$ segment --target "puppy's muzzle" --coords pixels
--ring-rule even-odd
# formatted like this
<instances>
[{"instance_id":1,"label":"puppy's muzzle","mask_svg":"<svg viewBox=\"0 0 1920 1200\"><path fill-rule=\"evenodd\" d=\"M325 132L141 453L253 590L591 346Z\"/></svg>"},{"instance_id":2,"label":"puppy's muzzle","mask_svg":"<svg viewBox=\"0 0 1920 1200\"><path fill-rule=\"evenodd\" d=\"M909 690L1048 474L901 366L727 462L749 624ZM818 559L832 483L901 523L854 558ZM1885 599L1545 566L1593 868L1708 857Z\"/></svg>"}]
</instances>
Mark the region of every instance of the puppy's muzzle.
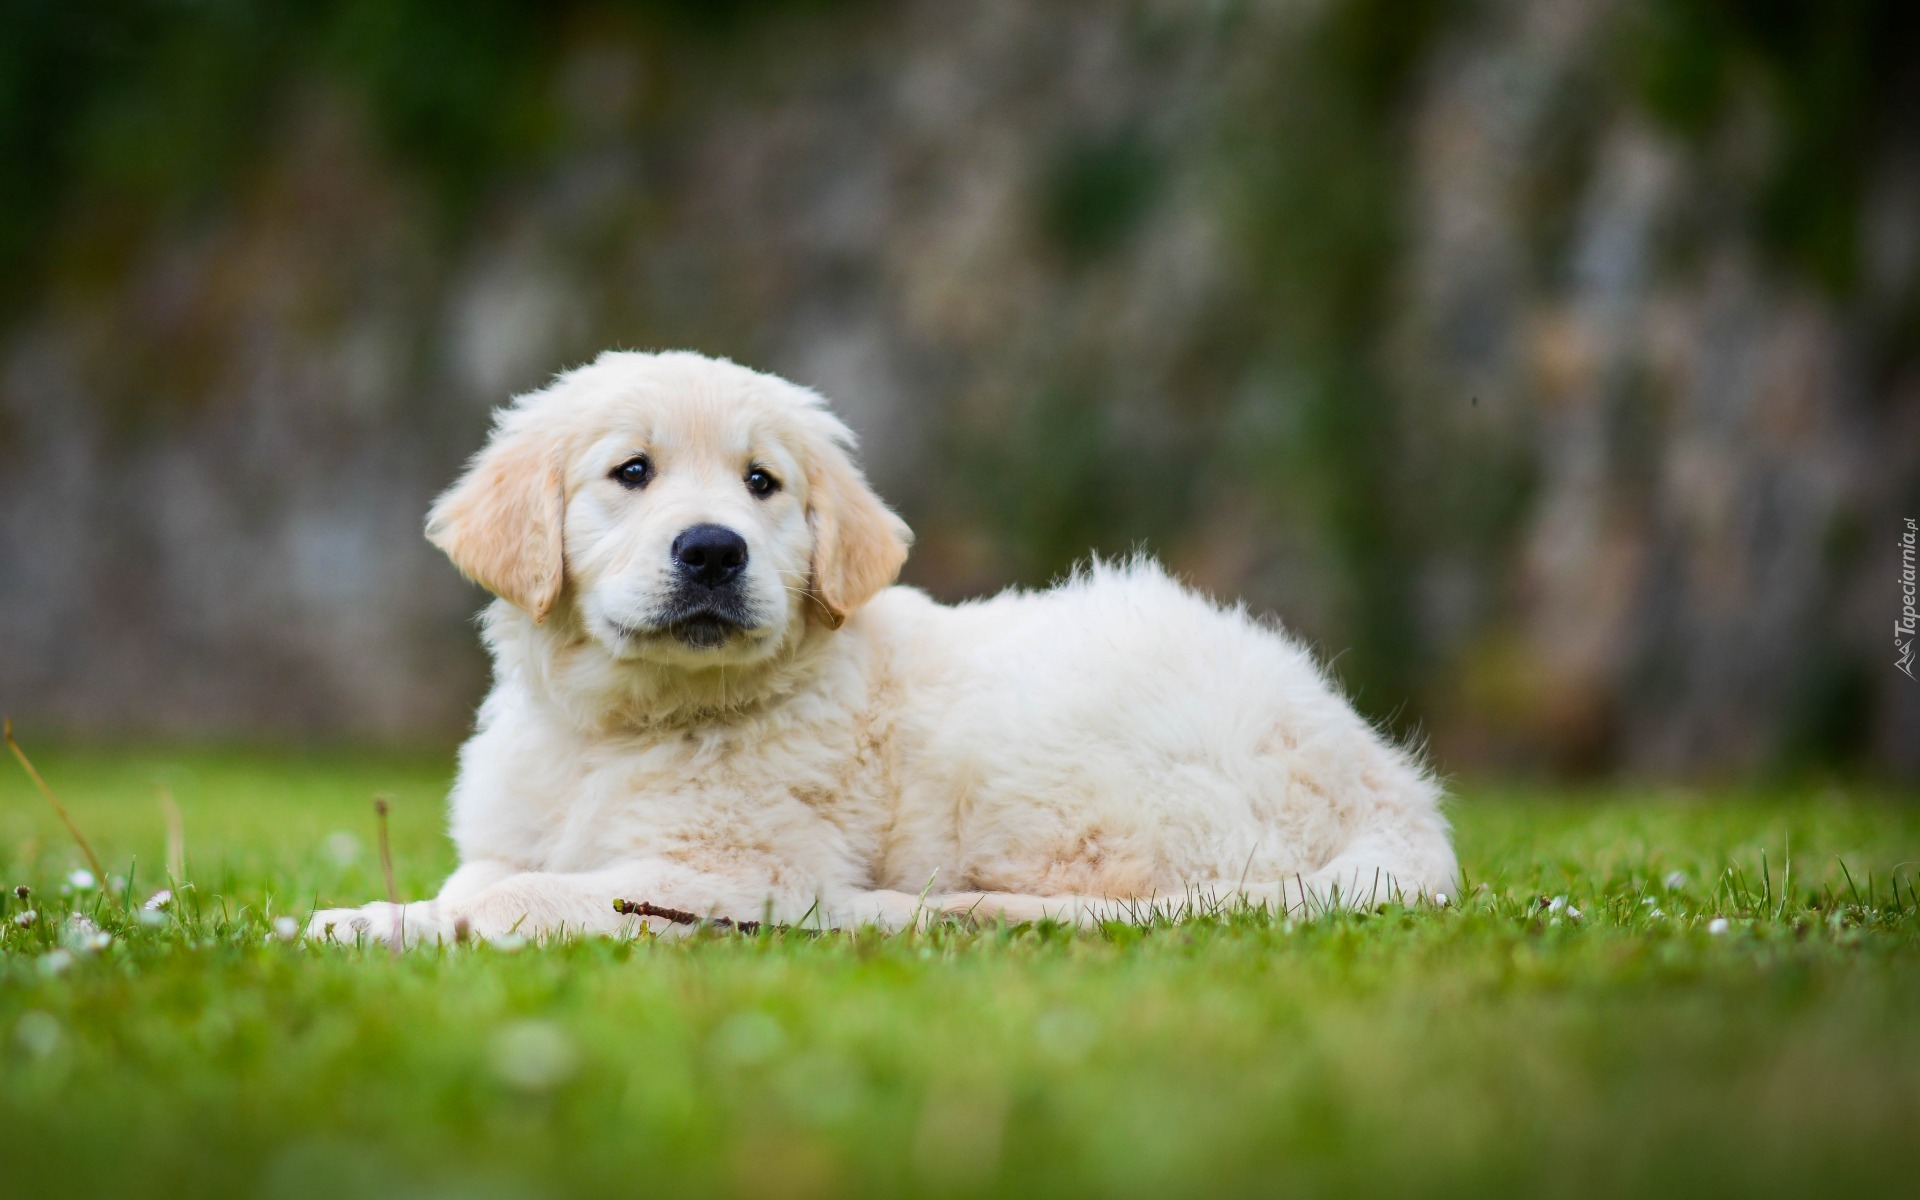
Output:
<instances>
[{"instance_id":1,"label":"puppy's muzzle","mask_svg":"<svg viewBox=\"0 0 1920 1200\"><path fill-rule=\"evenodd\" d=\"M743 592L744 575L749 556L747 543L740 534L722 525L705 523L686 528L674 540L669 550L676 578L670 599L656 616L657 628L689 647L707 649L718 647L756 622Z\"/></svg>"}]
</instances>

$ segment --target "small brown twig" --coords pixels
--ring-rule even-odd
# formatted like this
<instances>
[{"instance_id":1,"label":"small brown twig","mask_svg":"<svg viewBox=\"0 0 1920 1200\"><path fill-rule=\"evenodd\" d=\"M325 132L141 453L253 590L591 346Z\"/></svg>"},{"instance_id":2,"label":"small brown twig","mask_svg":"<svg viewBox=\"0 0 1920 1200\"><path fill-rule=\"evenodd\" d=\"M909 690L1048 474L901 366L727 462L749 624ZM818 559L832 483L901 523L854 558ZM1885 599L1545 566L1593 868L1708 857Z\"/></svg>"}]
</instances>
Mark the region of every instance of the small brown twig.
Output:
<instances>
[{"instance_id":1,"label":"small brown twig","mask_svg":"<svg viewBox=\"0 0 1920 1200\"><path fill-rule=\"evenodd\" d=\"M95 853L65 808L40 774L34 767L14 737L11 719L7 717L3 724L4 740L14 755L63 822L83 853L101 887L107 887L107 875Z\"/></svg>"},{"instance_id":2,"label":"small brown twig","mask_svg":"<svg viewBox=\"0 0 1920 1200\"><path fill-rule=\"evenodd\" d=\"M381 865L388 899L394 911L394 929L391 944L395 953L399 952L403 945L404 933L403 918L392 866L388 822L390 803L386 796L381 795L374 798L374 807L377 819L378 842Z\"/></svg>"},{"instance_id":3,"label":"small brown twig","mask_svg":"<svg viewBox=\"0 0 1920 1200\"><path fill-rule=\"evenodd\" d=\"M644 901L633 901L617 898L613 902L613 910L624 915L659 918L674 924L703 925L722 930L730 930L749 935L755 934L765 928L784 933L799 933L811 936L819 931L749 920L737 921L724 917L706 918L692 912L657 905Z\"/></svg>"}]
</instances>

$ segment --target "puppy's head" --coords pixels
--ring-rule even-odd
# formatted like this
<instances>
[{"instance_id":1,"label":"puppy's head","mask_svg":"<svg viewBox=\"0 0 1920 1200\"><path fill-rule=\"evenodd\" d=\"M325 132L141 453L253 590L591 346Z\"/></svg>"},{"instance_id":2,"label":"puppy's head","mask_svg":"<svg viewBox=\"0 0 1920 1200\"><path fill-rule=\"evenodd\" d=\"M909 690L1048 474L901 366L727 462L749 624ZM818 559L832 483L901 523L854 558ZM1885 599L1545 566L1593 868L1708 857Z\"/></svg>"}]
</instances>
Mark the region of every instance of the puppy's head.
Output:
<instances>
[{"instance_id":1,"label":"puppy's head","mask_svg":"<svg viewBox=\"0 0 1920 1200\"><path fill-rule=\"evenodd\" d=\"M693 669L749 664L774 655L812 621L833 627L897 576L912 534L869 488L850 456L853 437L813 393L778 378L693 354L610 353L501 411L492 438L428 515L427 535L470 578L542 623L557 611L614 659Z\"/></svg>"}]
</instances>

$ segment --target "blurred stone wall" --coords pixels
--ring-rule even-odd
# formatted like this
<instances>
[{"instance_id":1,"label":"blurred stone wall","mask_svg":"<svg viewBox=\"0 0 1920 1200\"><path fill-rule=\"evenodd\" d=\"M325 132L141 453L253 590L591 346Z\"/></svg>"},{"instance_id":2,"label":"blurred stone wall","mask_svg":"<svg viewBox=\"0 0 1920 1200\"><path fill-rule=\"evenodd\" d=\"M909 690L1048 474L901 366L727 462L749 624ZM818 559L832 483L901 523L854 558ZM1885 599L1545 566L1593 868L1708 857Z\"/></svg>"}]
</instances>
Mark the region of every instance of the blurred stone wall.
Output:
<instances>
[{"instance_id":1,"label":"blurred stone wall","mask_svg":"<svg viewBox=\"0 0 1920 1200\"><path fill-rule=\"evenodd\" d=\"M1913 73L1893 69L1912 20L1891 4L1786 33L1702 3L1323 3L742 5L710 24L669 5L473 6L489 18L441 28L406 4L211 34L187 20L97 60L152 89L148 101L75 101L50 116L49 169L0 328L0 704L25 726L76 735L442 739L458 734L485 679L466 619L480 600L418 536L426 504L483 436L488 408L606 347L688 346L779 372L825 391L862 435L874 478L921 533L907 577L948 599L1050 578L1086 552L1148 545L1205 588L1273 612L1318 644L1366 710L1430 740L1444 766L1693 772L1836 766L1920 772L1920 690L1892 667L1900 518L1920 514L1920 162ZM197 158L148 151L215 121L233 144ZM217 62L265 63L209 91Z\"/></svg>"}]
</instances>

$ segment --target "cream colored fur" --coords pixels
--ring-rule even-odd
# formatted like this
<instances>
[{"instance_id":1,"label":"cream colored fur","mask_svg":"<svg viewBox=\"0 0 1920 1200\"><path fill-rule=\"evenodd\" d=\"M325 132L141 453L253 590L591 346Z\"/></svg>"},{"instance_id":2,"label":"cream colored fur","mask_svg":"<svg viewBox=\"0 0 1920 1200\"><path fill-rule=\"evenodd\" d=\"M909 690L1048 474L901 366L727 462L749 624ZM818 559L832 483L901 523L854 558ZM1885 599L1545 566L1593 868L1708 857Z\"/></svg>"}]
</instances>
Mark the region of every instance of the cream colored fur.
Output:
<instances>
[{"instance_id":1,"label":"cream colored fur","mask_svg":"<svg viewBox=\"0 0 1920 1200\"><path fill-rule=\"evenodd\" d=\"M939 913L1071 920L1132 919L1243 900L1281 909L1451 892L1457 871L1435 781L1338 697L1306 651L1272 626L1195 596L1149 561L1094 565L1054 588L945 607L894 581L911 534L870 490L850 457L852 437L813 393L774 377L692 354L610 353L501 411L491 442L430 514L429 535L465 573L500 596L484 617L496 679L463 752L449 808L461 864L434 900L317 912L313 935L433 938L633 932L616 897L722 917L899 929ZM701 649L651 627L674 584L668 550L678 532L702 522L728 526L749 543L743 590L754 618L722 645ZM639 491L609 477L637 453L649 455L656 475ZM779 491L759 498L742 481L758 465L779 480Z\"/></svg>"}]
</instances>

